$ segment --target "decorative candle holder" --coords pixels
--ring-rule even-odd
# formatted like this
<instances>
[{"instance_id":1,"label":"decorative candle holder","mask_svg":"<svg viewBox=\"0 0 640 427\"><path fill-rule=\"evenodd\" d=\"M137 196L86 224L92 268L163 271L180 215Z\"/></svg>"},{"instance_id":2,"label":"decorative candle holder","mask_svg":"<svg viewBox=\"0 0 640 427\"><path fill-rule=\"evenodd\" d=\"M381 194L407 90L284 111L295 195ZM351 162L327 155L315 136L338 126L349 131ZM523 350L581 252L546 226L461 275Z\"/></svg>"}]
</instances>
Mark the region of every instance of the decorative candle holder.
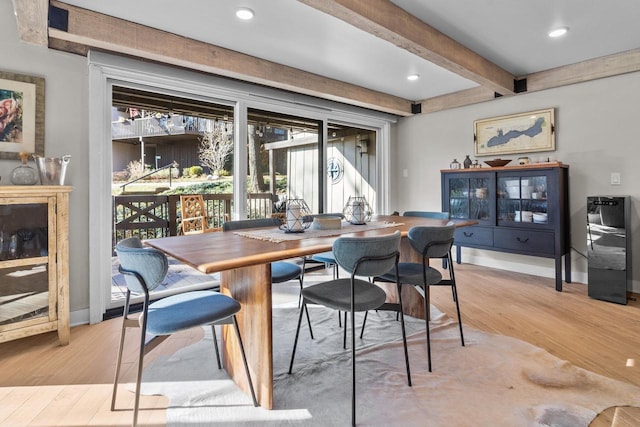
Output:
<instances>
[{"instance_id":1,"label":"decorative candle holder","mask_svg":"<svg viewBox=\"0 0 640 427\"><path fill-rule=\"evenodd\" d=\"M372 216L372 210L365 197L363 196L350 196L344 208L343 213L345 216L346 220L354 224L364 224L370 221Z\"/></svg>"},{"instance_id":2,"label":"decorative candle holder","mask_svg":"<svg viewBox=\"0 0 640 427\"><path fill-rule=\"evenodd\" d=\"M294 198L296 199L289 199L285 201L285 217L283 223L280 228L286 232L293 233L301 233L311 226L311 222L305 222L305 219L312 213L305 201L302 199Z\"/></svg>"}]
</instances>

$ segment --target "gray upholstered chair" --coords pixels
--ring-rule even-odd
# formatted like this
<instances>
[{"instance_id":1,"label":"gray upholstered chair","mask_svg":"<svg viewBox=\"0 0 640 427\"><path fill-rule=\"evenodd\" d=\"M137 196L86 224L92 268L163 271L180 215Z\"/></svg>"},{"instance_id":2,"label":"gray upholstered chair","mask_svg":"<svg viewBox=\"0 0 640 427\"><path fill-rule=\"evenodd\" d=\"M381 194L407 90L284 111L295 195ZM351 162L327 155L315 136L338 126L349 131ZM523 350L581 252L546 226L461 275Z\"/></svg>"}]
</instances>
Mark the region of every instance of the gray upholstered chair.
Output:
<instances>
[{"instance_id":1,"label":"gray upholstered chair","mask_svg":"<svg viewBox=\"0 0 640 427\"><path fill-rule=\"evenodd\" d=\"M161 284L168 270L168 261L164 253L152 248L144 247L139 238L133 237L119 242L115 248L120 264L120 272L125 275L127 289L120 342L118 351L111 406L111 411L115 410L116 397L126 330L132 328L140 328L140 340L133 420L133 426L137 425L140 392L144 355L174 333L199 326L211 325L215 344L215 329L213 324L220 321L226 322L230 319L234 325L254 406L258 406L235 315L241 308L240 304L233 298L211 290L190 291L163 298L150 304L150 293ZM131 292L144 294L142 312L138 319L129 318ZM153 336L151 340L146 339L147 334ZM215 345L216 353L219 362L217 345Z\"/></svg>"},{"instance_id":2,"label":"gray upholstered chair","mask_svg":"<svg viewBox=\"0 0 640 427\"><path fill-rule=\"evenodd\" d=\"M432 370L431 357L429 322L430 305L428 288L432 286L451 286L456 306L462 346L465 346L453 264L451 260L451 249L453 242L453 234L455 230L455 225L452 221L446 225L429 227L421 226L413 227L408 231L408 238L412 248L420 254L423 262L399 262L397 269L391 269L379 278L384 281L395 282L404 285L411 285L424 289L424 305L426 324L426 336L429 372ZM427 264L430 258L442 258L448 260L449 279L444 279L441 272Z\"/></svg>"},{"instance_id":3,"label":"gray upholstered chair","mask_svg":"<svg viewBox=\"0 0 640 427\"><path fill-rule=\"evenodd\" d=\"M446 219L446 220L450 219L450 212L430 211L405 211L402 216L415 217L429 218L436 219ZM446 259L442 259L442 265L446 270L448 260ZM455 294L454 297L455 299Z\"/></svg>"},{"instance_id":4,"label":"gray upholstered chair","mask_svg":"<svg viewBox=\"0 0 640 427\"><path fill-rule=\"evenodd\" d=\"M367 237L340 237L333 243L333 251L338 265L351 274L350 278L336 279L305 287L302 291L303 301L299 316L289 370L290 375L292 371L303 313L306 305L310 303L322 305L336 310L350 313L352 374L352 425L355 425L356 379L355 354L355 313L379 308L385 303L386 293L376 285L356 277L368 277L381 275L389 270L397 270L399 254L398 250L401 236L400 231L387 235ZM402 329L408 384L411 385L411 381L405 330L403 318ZM399 281L396 287L400 288Z\"/></svg>"},{"instance_id":5,"label":"gray upholstered chair","mask_svg":"<svg viewBox=\"0 0 640 427\"><path fill-rule=\"evenodd\" d=\"M271 279L272 283L283 283L295 279L299 281L301 293L303 286L304 272L304 268L291 262L283 261L271 262ZM223 231L229 231L254 228L267 227L279 227L283 222L278 218L258 218L256 219L236 220L224 222L222 227ZM311 337L313 338L310 319L307 310L307 320L309 325Z\"/></svg>"}]
</instances>

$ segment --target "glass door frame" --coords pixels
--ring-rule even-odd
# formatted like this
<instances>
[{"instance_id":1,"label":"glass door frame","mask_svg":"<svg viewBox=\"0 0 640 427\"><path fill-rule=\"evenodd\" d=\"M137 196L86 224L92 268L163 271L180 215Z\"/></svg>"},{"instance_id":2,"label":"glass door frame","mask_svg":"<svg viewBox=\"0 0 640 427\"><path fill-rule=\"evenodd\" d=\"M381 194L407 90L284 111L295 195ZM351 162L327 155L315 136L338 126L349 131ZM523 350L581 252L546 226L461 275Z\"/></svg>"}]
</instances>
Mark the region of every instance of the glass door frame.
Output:
<instances>
[{"instance_id":1,"label":"glass door frame","mask_svg":"<svg viewBox=\"0 0 640 427\"><path fill-rule=\"evenodd\" d=\"M110 299L112 210L111 205L111 167L112 162L111 143L111 89L113 85L139 87L149 91L160 91L182 97L193 97L210 102L234 106L234 188L242 191L234 191L234 218L246 217L247 153L246 145L248 128L247 109L251 108L313 119L322 123L323 137L320 157L323 166L326 162L327 136L328 122L345 124L356 127L368 128L376 131L377 157L377 198L375 212L388 213L390 180L390 144L391 124L397 121L396 115L374 112L362 108L278 90L162 65L148 63L107 53L91 51L88 56L89 62L89 91L88 95L89 123L89 170L91 170L89 186L89 300L88 319L90 323L102 322L107 303ZM321 205L326 205L326 193L324 183L320 182L323 198ZM324 181L326 175L320 174L319 180Z\"/></svg>"}]
</instances>

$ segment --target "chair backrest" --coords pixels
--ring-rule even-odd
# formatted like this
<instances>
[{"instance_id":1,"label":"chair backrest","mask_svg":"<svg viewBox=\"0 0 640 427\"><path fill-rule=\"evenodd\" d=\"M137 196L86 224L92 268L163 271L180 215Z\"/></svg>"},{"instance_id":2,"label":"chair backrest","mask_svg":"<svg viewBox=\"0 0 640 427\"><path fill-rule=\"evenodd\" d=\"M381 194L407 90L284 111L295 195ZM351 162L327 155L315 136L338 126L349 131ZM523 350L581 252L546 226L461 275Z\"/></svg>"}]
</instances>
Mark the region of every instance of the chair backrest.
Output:
<instances>
[{"instance_id":1,"label":"chair backrest","mask_svg":"<svg viewBox=\"0 0 640 427\"><path fill-rule=\"evenodd\" d=\"M182 225L183 234L203 233L208 227L208 222L204 200L202 195L181 195L180 198Z\"/></svg>"},{"instance_id":2,"label":"chair backrest","mask_svg":"<svg viewBox=\"0 0 640 427\"><path fill-rule=\"evenodd\" d=\"M138 237L133 237L120 241L116 246L116 251L122 271L125 275L127 286L130 290L136 292L151 291L156 288L161 284L167 273L168 269L168 261L165 254L153 248L148 247L144 247L141 241ZM143 284L134 276L125 273L137 274L143 281Z\"/></svg>"},{"instance_id":3,"label":"chair backrest","mask_svg":"<svg viewBox=\"0 0 640 427\"><path fill-rule=\"evenodd\" d=\"M239 230L240 229L255 228L273 226L280 226L282 222L280 218L271 217L273 218L266 218L250 219L242 220L226 221L223 225L223 231Z\"/></svg>"},{"instance_id":4,"label":"chair backrest","mask_svg":"<svg viewBox=\"0 0 640 427\"><path fill-rule=\"evenodd\" d=\"M450 222L443 226L420 226L412 227L408 233L408 239L413 249L420 253L426 258L442 258L448 255L454 240L453 238L455 230L455 223Z\"/></svg>"},{"instance_id":5,"label":"chair backrest","mask_svg":"<svg viewBox=\"0 0 640 427\"><path fill-rule=\"evenodd\" d=\"M400 232L396 231L395 233L386 235L366 237L341 237L336 240L333 245L333 252L337 263L344 269L350 273L362 276L379 276L384 274L394 268L397 258L401 236ZM373 259L366 261L360 261L365 257Z\"/></svg>"},{"instance_id":6,"label":"chair backrest","mask_svg":"<svg viewBox=\"0 0 640 427\"><path fill-rule=\"evenodd\" d=\"M422 211L405 211L402 216L414 217L418 217L438 219L450 219L450 212Z\"/></svg>"}]
</instances>

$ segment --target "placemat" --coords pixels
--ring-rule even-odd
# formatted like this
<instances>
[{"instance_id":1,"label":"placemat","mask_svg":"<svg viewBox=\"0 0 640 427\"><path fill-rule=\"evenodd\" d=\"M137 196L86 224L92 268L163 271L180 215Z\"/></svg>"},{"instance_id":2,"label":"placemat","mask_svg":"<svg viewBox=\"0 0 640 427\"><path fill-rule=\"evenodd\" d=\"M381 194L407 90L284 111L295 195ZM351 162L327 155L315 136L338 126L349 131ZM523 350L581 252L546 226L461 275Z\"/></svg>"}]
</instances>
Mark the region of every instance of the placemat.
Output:
<instances>
[{"instance_id":1,"label":"placemat","mask_svg":"<svg viewBox=\"0 0 640 427\"><path fill-rule=\"evenodd\" d=\"M348 233L400 226L402 223L379 221L375 221L360 225L355 225L343 222L342 228L331 230L315 230L310 228L301 233L288 233L283 230L275 229L260 229L253 230L235 231L235 234L245 237L260 240L269 241L275 243L280 243L286 241L291 241L311 238L335 236Z\"/></svg>"}]
</instances>

